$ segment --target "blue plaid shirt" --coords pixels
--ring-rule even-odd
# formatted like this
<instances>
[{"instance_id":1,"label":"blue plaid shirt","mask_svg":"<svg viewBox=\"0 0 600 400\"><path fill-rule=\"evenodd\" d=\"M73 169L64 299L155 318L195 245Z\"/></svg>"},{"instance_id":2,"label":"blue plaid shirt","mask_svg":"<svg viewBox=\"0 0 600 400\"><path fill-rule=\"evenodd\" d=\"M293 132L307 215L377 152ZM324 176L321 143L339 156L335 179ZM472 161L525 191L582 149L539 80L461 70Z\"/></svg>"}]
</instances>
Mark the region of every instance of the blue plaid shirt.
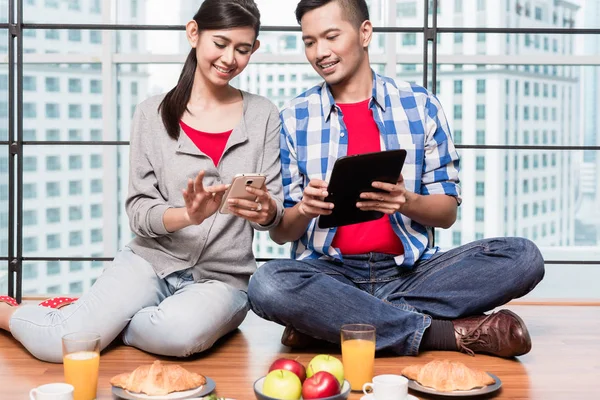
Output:
<instances>
[{"instance_id":1,"label":"blue plaid shirt","mask_svg":"<svg viewBox=\"0 0 600 400\"><path fill-rule=\"evenodd\" d=\"M454 146L447 121L438 99L423 87L381 76L373 72L373 89L369 107L379 130L382 150L406 149L407 155L402 172L407 190L423 195L442 194L454 196L460 204L459 169L459 156ZM282 124L281 135L281 157L285 207L292 207L302 199L304 189L313 178L329 181L335 160L347 154L348 134L341 109L336 105L328 86L324 82L295 98L281 113ZM397 264L410 268L420 259L430 258L438 249L431 246L432 238L432 228L423 226L398 212L389 216L392 227L404 246L404 254L395 258ZM320 258L343 258L338 250L331 246L337 228L323 229L318 227L317 219L313 219L304 235L292 244L292 254L295 259Z\"/></svg>"}]
</instances>

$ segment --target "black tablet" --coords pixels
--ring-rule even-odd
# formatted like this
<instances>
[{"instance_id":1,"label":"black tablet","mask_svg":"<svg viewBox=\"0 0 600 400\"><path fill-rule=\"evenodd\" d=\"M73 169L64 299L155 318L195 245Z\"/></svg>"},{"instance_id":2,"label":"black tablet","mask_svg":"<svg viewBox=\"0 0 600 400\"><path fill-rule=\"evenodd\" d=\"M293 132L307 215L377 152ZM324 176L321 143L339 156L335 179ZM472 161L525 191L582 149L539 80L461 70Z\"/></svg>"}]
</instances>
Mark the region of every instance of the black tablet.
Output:
<instances>
[{"instance_id":1,"label":"black tablet","mask_svg":"<svg viewBox=\"0 0 600 400\"><path fill-rule=\"evenodd\" d=\"M376 211L363 211L357 208L356 204L360 199L360 194L364 192L374 192L383 191L372 187L372 182L377 181L391 183L396 183L400 175L406 156L406 150L401 149L348 156L342 157L336 160L328 186L328 195L325 201L335 203L331 215L320 215L318 223L319 228L329 228L374 220L383 217L383 213Z\"/></svg>"}]
</instances>

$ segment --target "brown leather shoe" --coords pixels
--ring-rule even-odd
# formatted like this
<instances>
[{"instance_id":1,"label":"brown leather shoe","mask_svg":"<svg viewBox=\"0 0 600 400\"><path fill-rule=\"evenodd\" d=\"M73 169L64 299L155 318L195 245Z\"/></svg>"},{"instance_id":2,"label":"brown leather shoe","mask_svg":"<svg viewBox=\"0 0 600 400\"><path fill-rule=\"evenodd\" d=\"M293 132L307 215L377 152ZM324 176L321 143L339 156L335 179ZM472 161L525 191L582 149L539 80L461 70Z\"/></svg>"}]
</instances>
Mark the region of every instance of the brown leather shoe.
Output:
<instances>
[{"instance_id":1,"label":"brown leather shoe","mask_svg":"<svg viewBox=\"0 0 600 400\"><path fill-rule=\"evenodd\" d=\"M292 326L287 326L284 331L281 338L281 343L285 346L293 348L305 348L315 344L317 340L307 335L297 331Z\"/></svg>"},{"instance_id":2,"label":"brown leather shoe","mask_svg":"<svg viewBox=\"0 0 600 400\"><path fill-rule=\"evenodd\" d=\"M528 353L531 349L532 344L530 336L526 327L521 318L514 313L508 310L501 310L497 312L487 315L470 317L459 319L453 321L457 346L459 350L471 355L475 353L486 353L501 357L513 357L522 355Z\"/></svg>"}]
</instances>

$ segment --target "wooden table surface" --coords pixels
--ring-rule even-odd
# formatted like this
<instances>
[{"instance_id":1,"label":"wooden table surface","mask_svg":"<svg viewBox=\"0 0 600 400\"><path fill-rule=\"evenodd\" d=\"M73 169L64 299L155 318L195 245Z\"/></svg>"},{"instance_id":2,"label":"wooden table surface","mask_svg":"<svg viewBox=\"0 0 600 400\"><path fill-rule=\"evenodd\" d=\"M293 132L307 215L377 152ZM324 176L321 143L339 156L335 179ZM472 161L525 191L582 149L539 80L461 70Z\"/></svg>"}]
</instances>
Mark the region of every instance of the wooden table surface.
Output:
<instances>
[{"instance_id":1,"label":"wooden table surface","mask_svg":"<svg viewBox=\"0 0 600 400\"><path fill-rule=\"evenodd\" d=\"M543 400L600 399L600 307L552 306L511 306L513 310L520 314L527 323L534 342L532 352L514 361L481 355L474 357L452 352L426 352L417 357L377 356L374 374L399 373L403 367L415 363L424 363L433 359L445 358L461 361L472 367L481 368L498 376L503 382L502 389L493 397L500 399L538 399ZM186 360L159 358L168 362L178 362L190 370L212 377L216 382L218 395L238 400L251 400L255 398L252 387L254 381L266 373L271 362L279 357L296 357L306 365L315 354L327 352L339 356L340 352L336 347L299 352L291 352L279 342L282 328L250 314L239 330L224 338L211 351ZM62 365L45 363L37 360L30 355L5 331L0 336L0 399L26 399L31 388L46 383L63 381ZM123 345L115 345L101 354L98 399L112 399L109 379L116 374L133 370L140 364L153 362L157 357ZM359 400L361 396L357 393L352 393L349 400ZM432 398L416 393L412 393L421 399Z\"/></svg>"}]
</instances>

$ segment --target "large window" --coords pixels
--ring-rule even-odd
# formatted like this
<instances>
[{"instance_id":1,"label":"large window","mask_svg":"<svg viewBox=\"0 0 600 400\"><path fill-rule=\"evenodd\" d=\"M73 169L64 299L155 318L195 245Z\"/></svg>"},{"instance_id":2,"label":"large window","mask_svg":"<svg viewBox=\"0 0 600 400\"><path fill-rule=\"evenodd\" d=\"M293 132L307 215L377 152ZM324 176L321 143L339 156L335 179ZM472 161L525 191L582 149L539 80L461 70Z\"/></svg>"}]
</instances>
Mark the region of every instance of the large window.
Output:
<instances>
[{"instance_id":1,"label":"large window","mask_svg":"<svg viewBox=\"0 0 600 400\"><path fill-rule=\"evenodd\" d=\"M597 177L600 172L598 96L600 92L600 49L594 35L568 29L596 28L600 0L581 1L579 9L568 2L463 1L438 1L437 11L429 0L428 27L424 27L425 0L369 1L372 23L379 29L374 35L369 52L374 71L426 86L438 96L461 156L461 183L464 200L456 223L450 230L436 230L436 244L445 250L480 238L498 236L524 236L538 243L548 263L545 281L529 297L558 298L600 298L593 287L600 275L600 190ZM22 49L13 43L15 54L23 54L22 72L8 62L8 57L0 58L0 294L8 293L12 275L6 268L14 260L22 269L22 287L10 286L10 291L30 295L86 291L102 270L102 265L132 238L124 208L128 181L129 134L134 107L149 96L168 91L178 80L183 55L190 50L182 28L200 4L193 0L155 1L73 1L39 0L23 2L23 22L45 24L43 29L27 29L16 34L23 36ZM299 32L265 30L260 33L261 46L244 72L232 82L235 86L270 98L278 107L321 81L306 61ZM293 14L297 0L257 1L262 17L262 26L290 26L299 29ZM261 259L289 256L289 246L276 246L265 233L255 233L254 254ZM143 25L180 25L181 31L145 29ZM10 141L22 144L22 154L11 156ZM530 28L564 29L564 33L521 30ZM511 33L488 32L485 28L512 28ZM17 165L23 166L22 187L18 186ZM13 105L9 100L9 79L14 81ZM18 105L23 114L22 126L16 123ZM8 225L11 213L21 224ZM8 38L8 29L0 27L0 37ZM12 238L22 235L21 249ZM9 54L6 39L0 54ZM81 24L100 24L92 31ZM430 57L424 66L424 45ZM437 32L432 29L434 15L437 19ZM114 24L136 29L115 29ZM17 205L22 204L23 213L18 216ZM36 263L21 259L35 256ZM17 71L24 76L19 86ZM465 33L461 28L476 28Z\"/></svg>"}]
</instances>

